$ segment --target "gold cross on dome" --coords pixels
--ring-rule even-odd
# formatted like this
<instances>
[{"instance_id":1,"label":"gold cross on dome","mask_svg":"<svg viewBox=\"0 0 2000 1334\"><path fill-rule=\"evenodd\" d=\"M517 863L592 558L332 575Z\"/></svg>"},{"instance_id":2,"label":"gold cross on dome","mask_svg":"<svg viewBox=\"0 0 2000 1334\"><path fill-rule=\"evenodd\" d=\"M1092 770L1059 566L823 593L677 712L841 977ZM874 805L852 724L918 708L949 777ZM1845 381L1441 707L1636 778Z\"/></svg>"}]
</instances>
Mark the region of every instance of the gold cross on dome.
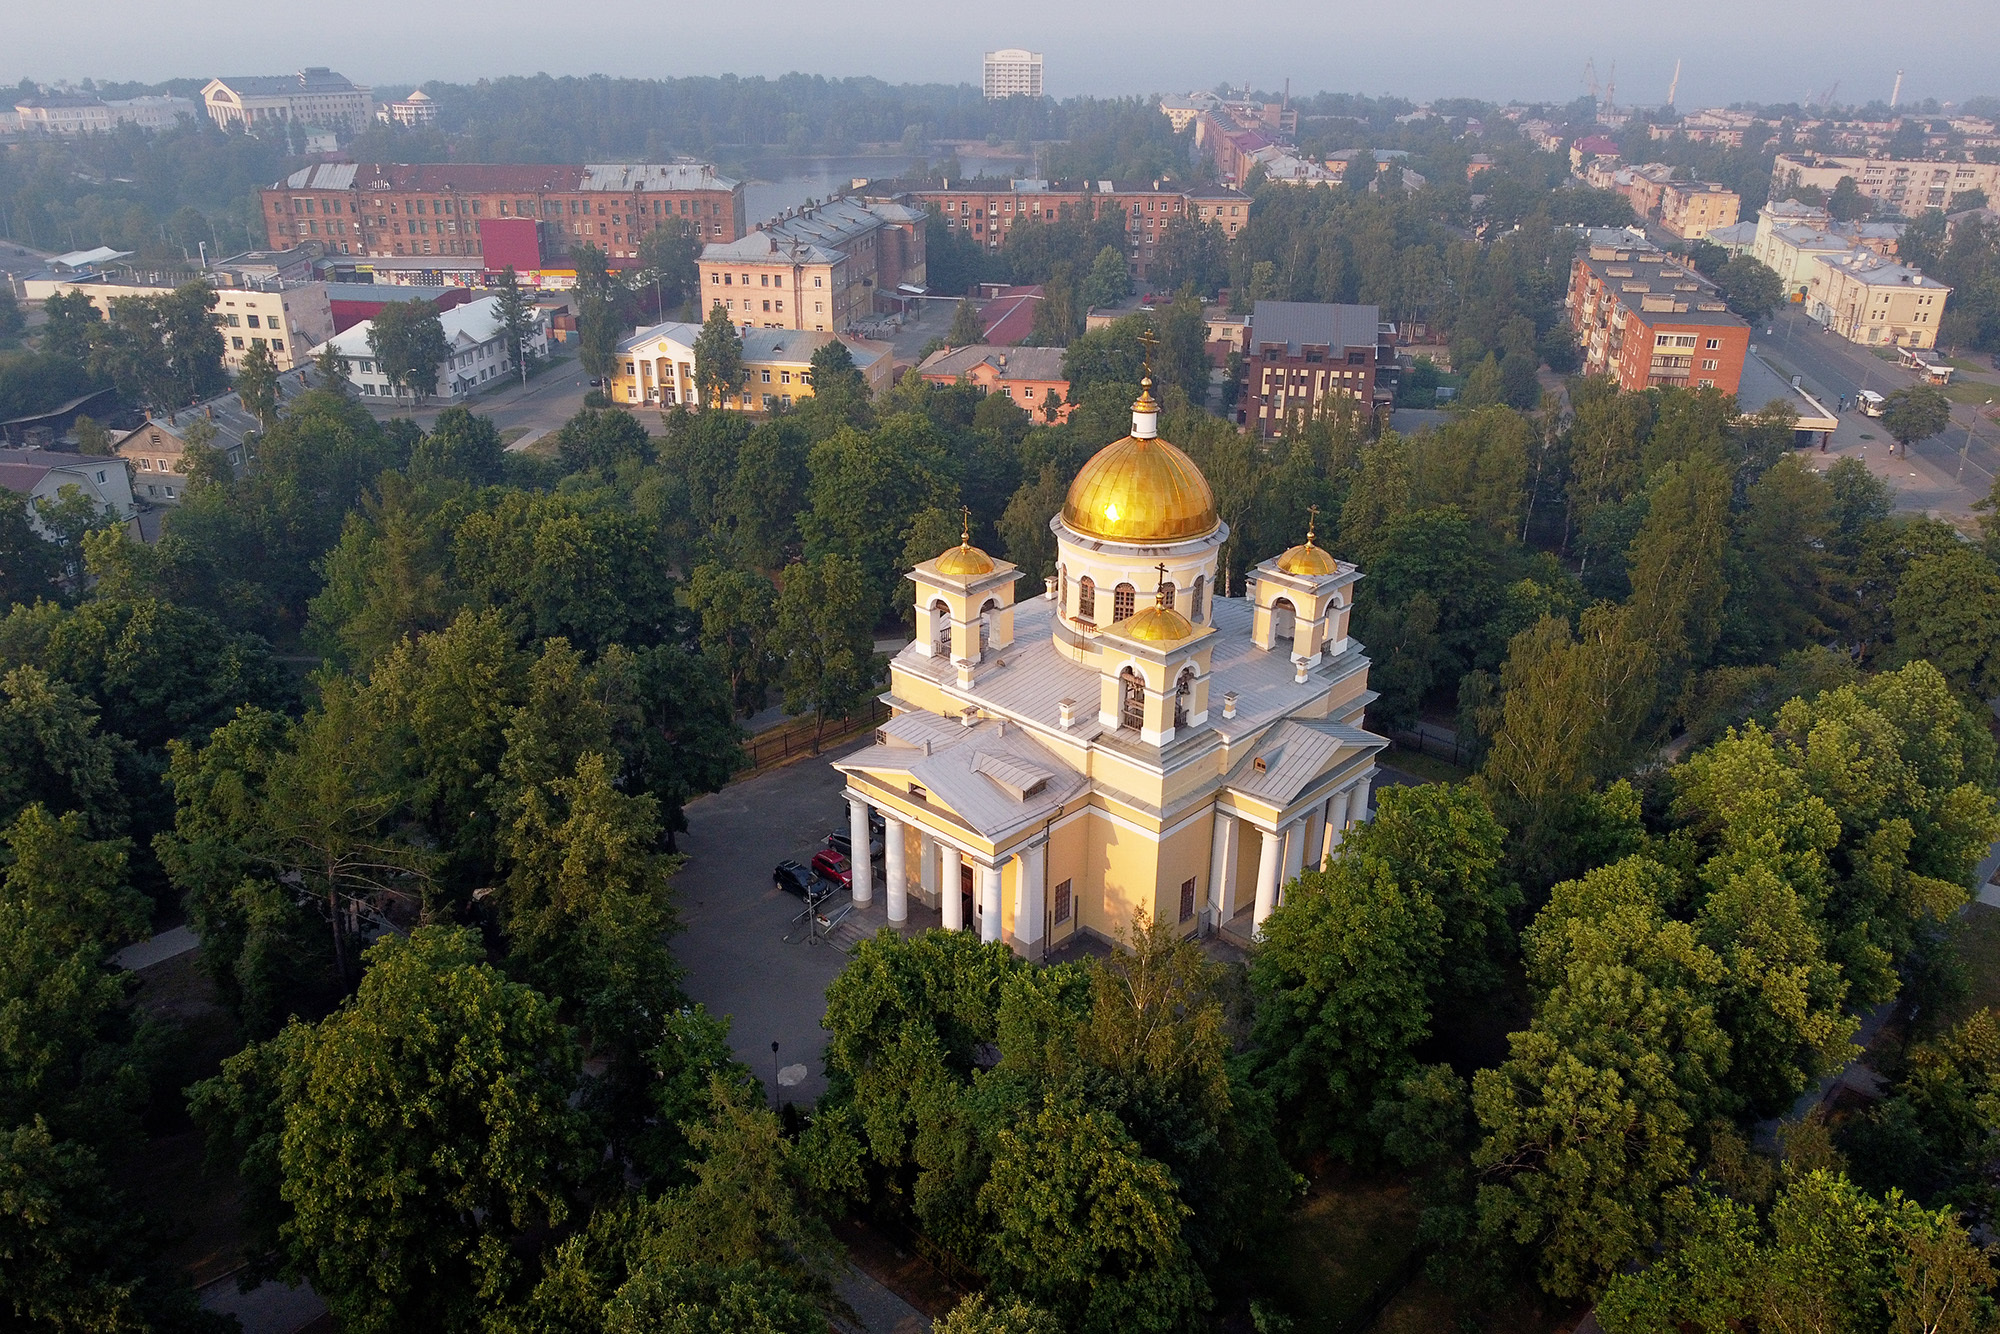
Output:
<instances>
[{"instance_id":1,"label":"gold cross on dome","mask_svg":"<svg viewBox=\"0 0 2000 1334\"><path fill-rule=\"evenodd\" d=\"M1150 378L1151 364L1151 358L1156 348L1158 339L1149 326L1140 332L1136 339L1142 344L1144 351L1142 355L1145 374Z\"/></svg>"},{"instance_id":2,"label":"gold cross on dome","mask_svg":"<svg viewBox=\"0 0 2000 1334\"><path fill-rule=\"evenodd\" d=\"M1319 507L1315 504L1309 506L1309 519L1308 532L1306 536L1306 545L1314 544L1317 511Z\"/></svg>"},{"instance_id":3,"label":"gold cross on dome","mask_svg":"<svg viewBox=\"0 0 2000 1334\"><path fill-rule=\"evenodd\" d=\"M1168 569L1163 562L1156 566L1159 576L1159 580L1156 590L1156 605L1163 607L1166 605L1166 578Z\"/></svg>"},{"instance_id":4,"label":"gold cross on dome","mask_svg":"<svg viewBox=\"0 0 2000 1334\"><path fill-rule=\"evenodd\" d=\"M969 506L962 505L962 545L969 546L969 533L970 511Z\"/></svg>"}]
</instances>

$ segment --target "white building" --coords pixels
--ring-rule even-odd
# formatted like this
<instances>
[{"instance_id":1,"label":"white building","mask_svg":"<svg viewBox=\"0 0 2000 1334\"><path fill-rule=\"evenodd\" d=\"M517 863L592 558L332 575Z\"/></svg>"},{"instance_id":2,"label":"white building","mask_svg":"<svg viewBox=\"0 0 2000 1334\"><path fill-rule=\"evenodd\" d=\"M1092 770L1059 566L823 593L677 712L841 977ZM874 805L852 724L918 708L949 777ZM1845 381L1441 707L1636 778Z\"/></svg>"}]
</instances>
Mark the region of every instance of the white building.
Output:
<instances>
[{"instance_id":1,"label":"white building","mask_svg":"<svg viewBox=\"0 0 2000 1334\"><path fill-rule=\"evenodd\" d=\"M211 118L225 130L234 125L253 132L270 125L285 123L317 127L364 128L373 116L372 91L324 67L309 67L295 74L284 76L241 76L212 79L203 89L203 102Z\"/></svg>"},{"instance_id":2,"label":"white building","mask_svg":"<svg viewBox=\"0 0 2000 1334\"><path fill-rule=\"evenodd\" d=\"M41 519L39 506L58 504L65 490L79 491L120 521L130 520L136 512L130 479L125 463L119 458L76 454L31 448L0 448L0 486L29 498L29 524L44 538L53 536Z\"/></svg>"},{"instance_id":3,"label":"white building","mask_svg":"<svg viewBox=\"0 0 2000 1334\"><path fill-rule=\"evenodd\" d=\"M1015 96L1041 97L1043 93L1043 54L1019 49L1005 49L985 53L983 64L983 90L986 99L995 100Z\"/></svg>"},{"instance_id":4,"label":"white building","mask_svg":"<svg viewBox=\"0 0 2000 1334\"><path fill-rule=\"evenodd\" d=\"M108 131L120 124L131 123L147 129L167 128L183 117L191 118L199 115L199 105L190 99L170 96L153 96L107 101L93 95L60 92L24 98L14 103L15 123L19 129L67 136Z\"/></svg>"},{"instance_id":5,"label":"white building","mask_svg":"<svg viewBox=\"0 0 2000 1334\"><path fill-rule=\"evenodd\" d=\"M410 127L435 124L437 117L437 106L434 100L420 89L411 92L408 97L385 104L378 113L381 119L388 120Z\"/></svg>"},{"instance_id":6,"label":"white building","mask_svg":"<svg viewBox=\"0 0 2000 1334\"><path fill-rule=\"evenodd\" d=\"M434 401L446 405L464 400L493 380L516 372L499 319L499 297L487 297L441 312L440 317L449 354L440 368ZM355 325L321 345L334 347L349 360L349 380L363 401L389 399L414 400L414 392L406 387L393 385L376 360L368 339L373 320ZM547 311L531 309L533 327L526 345L531 356L545 354L547 338Z\"/></svg>"}]
</instances>

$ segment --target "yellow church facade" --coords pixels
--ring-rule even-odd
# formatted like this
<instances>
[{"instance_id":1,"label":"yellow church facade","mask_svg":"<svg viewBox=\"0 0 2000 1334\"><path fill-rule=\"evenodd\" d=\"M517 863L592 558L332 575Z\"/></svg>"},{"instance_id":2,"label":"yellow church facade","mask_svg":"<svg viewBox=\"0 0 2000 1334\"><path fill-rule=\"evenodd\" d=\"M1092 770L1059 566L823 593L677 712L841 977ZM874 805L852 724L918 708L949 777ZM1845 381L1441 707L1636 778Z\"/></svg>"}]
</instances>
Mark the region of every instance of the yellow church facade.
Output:
<instances>
[{"instance_id":1,"label":"yellow church facade","mask_svg":"<svg viewBox=\"0 0 2000 1334\"><path fill-rule=\"evenodd\" d=\"M913 569L918 634L890 663L889 718L871 745L840 759L855 847L869 846L871 812L885 822L881 893L890 923L907 921L911 897L935 908L945 928L968 930L1036 959L1086 933L1115 941L1141 911L1186 933L1214 929L1253 939L1293 878L1330 854L1349 825L1366 818L1377 756L1388 743L1363 728L1369 661L1347 632L1359 571L1307 541L1254 569L1242 597L1216 596L1217 552L1228 536L1207 481L1186 454L1157 436L1158 411L1146 381L1130 435L1104 448L1081 469L1051 527L1057 540L1057 572L1023 601L1017 568L965 543ZM868 904L878 889L863 858L854 865L854 900Z\"/></svg>"}]
</instances>

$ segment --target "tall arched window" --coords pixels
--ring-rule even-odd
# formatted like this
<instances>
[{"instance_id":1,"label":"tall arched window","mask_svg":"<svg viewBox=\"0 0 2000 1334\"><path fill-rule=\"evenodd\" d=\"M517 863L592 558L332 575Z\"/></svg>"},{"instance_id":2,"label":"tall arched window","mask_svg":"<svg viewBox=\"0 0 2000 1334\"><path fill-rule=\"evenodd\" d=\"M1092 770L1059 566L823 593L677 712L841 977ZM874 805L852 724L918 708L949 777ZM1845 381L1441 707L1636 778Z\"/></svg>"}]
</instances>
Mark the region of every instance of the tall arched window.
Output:
<instances>
[{"instance_id":1,"label":"tall arched window","mask_svg":"<svg viewBox=\"0 0 2000 1334\"><path fill-rule=\"evenodd\" d=\"M989 598L981 607L978 620L978 658L983 661L989 646L991 634L992 617L998 606L997 600Z\"/></svg>"},{"instance_id":2,"label":"tall arched window","mask_svg":"<svg viewBox=\"0 0 2000 1334\"><path fill-rule=\"evenodd\" d=\"M1135 605L1135 588L1129 583L1121 583L1115 588L1113 621L1122 621L1133 616Z\"/></svg>"},{"instance_id":3,"label":"tall arched window","mask_svg":"<svg viewBox=\"0 0 2000 1334\"><path fill-rule=\"evenodd\" d=\"M1120 673L1121 696L1120 728L1142 729L1144 720L1144 685L1142 679L1133 668L1127 667Z\"/></svg>"},{"instance_id":4,"label":"tall arched window","mask_svg":"<svg viewBox=\"0 0 2000 1334\"><path fill-rule=\"evenodd\" d=\"M949 608L943 599L933 601L930 608L933 654L949 657L951 648L951 628Z\"/></svg>"},{"instance_id":5,"label":"tall arched window","mask_svg":"<svg viewBox=\"0 0 2000 1334\"><path fill-rule=\"evenodd\" d=\"M1272 634L1274 642L1278 640L1291 640L1294 635L1296 620L1296 611L1294 605L1287 599L1281 597L1275 601L1272 607Z\"/></svg>"},{"instance_id":6,"label":"tall arched window","mask_svg":"<svg viewBox=\"0 0 2000 1334\"><path fill-rule=\"evenodd\" d=\"M1066 568L1059 565L1057 574L1058 604L1059 616L1067 614L1068 598L1068 589Z\"/></svg>"},{"instance_id":7,"label":"tall arched window","mask_svg":"<svg viewBox=\"0 0 2000 1334\"><path fill-rule=\"evenodd\" d=\"M1176 586L1171 582L1165 582L1161 586L1164 607L1171 610L1176 608Z\"/></svg>"},{"instance_id":8,"label":"tall arched window","mask_svg":"<svg viewBox=\"0 0 2000 1334\"><path fill-rule=\"evenodd\" d=\"M1205 576L1197 575L1192 588L1191 619L1197 623L1203 623L1205 612L1205 599L1206 589Z\"/></svg>"},{"instance_id":9,"label":"tall arched window","mask_svg":"<svg viewBox=\"0 0 2000 1334\"><path fill-rule=\"evenodd\" d=\"M1177 729L1187 727L1194 681L1193 668L1185 668L1179 677L1176 686L1174 710L1174 724Z\"/></svg>"},{"instance_id":10,"label":"tall arched window","mask_svg":"<svg viewBox=\"0 0 2000 1334\"><path fill-rule=\"evenodd\" d=\"M1094 622L1095 612L1095 583L1088 575L1079 580L1077 611L1078 618L1085 621Z\"/></svg>"}]
</instances>

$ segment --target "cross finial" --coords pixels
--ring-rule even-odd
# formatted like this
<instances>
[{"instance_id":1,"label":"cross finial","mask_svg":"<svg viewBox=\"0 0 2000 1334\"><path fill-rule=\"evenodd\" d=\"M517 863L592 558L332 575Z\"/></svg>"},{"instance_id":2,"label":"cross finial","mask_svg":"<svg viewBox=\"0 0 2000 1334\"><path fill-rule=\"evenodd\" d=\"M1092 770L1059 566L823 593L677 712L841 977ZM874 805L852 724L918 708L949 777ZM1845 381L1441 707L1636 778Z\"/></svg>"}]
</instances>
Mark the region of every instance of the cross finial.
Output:
<instances>
[{"instance_id":1,"label":"cross finial","mask_svg":"<svg viewBox=\"0 0 2000 1334\"><path fill-rule=\"evenodd\" d=\"M970 510L968 506L961 505L962 517L962 545L970 546L969 534Z\"/></svg>"},{"instance_id":2,"label":"cross finial","mask_svg":"<svg viewBox=\"0 0 2000 1334\"><path fill-rule=\"evenodd\" d=\"M1156 605L1163 607L1166 605L1166 578L1168 569L1163 562L1155 566L1159 576L1159 581L1156 587Z\"/></svg>"},{"instance_id":3,"label":"cross finial","mask_svg":"<svg viewBox=\"0 0 2000 1334\"><path fill-rule=\"evenodd\" d=\"M1144 348L1143 357L1144 373L1149 379L1151 371L1151 358L1157 346L1157 337L1149 326L1140 332L1138 340Z\"/></svg>"},{"instance_id":4,"label":"cross finial","mask_svg":"<svg viewBox=\"0 0 2000 1334\"><path fill-rule=\"evenodd\" d=\"M1317 511L1319 507L1315 504L1309 506L1309 517L1308 532L1306 536L1306 545L1314 544Z\"/></svg>"}]
</instances>

